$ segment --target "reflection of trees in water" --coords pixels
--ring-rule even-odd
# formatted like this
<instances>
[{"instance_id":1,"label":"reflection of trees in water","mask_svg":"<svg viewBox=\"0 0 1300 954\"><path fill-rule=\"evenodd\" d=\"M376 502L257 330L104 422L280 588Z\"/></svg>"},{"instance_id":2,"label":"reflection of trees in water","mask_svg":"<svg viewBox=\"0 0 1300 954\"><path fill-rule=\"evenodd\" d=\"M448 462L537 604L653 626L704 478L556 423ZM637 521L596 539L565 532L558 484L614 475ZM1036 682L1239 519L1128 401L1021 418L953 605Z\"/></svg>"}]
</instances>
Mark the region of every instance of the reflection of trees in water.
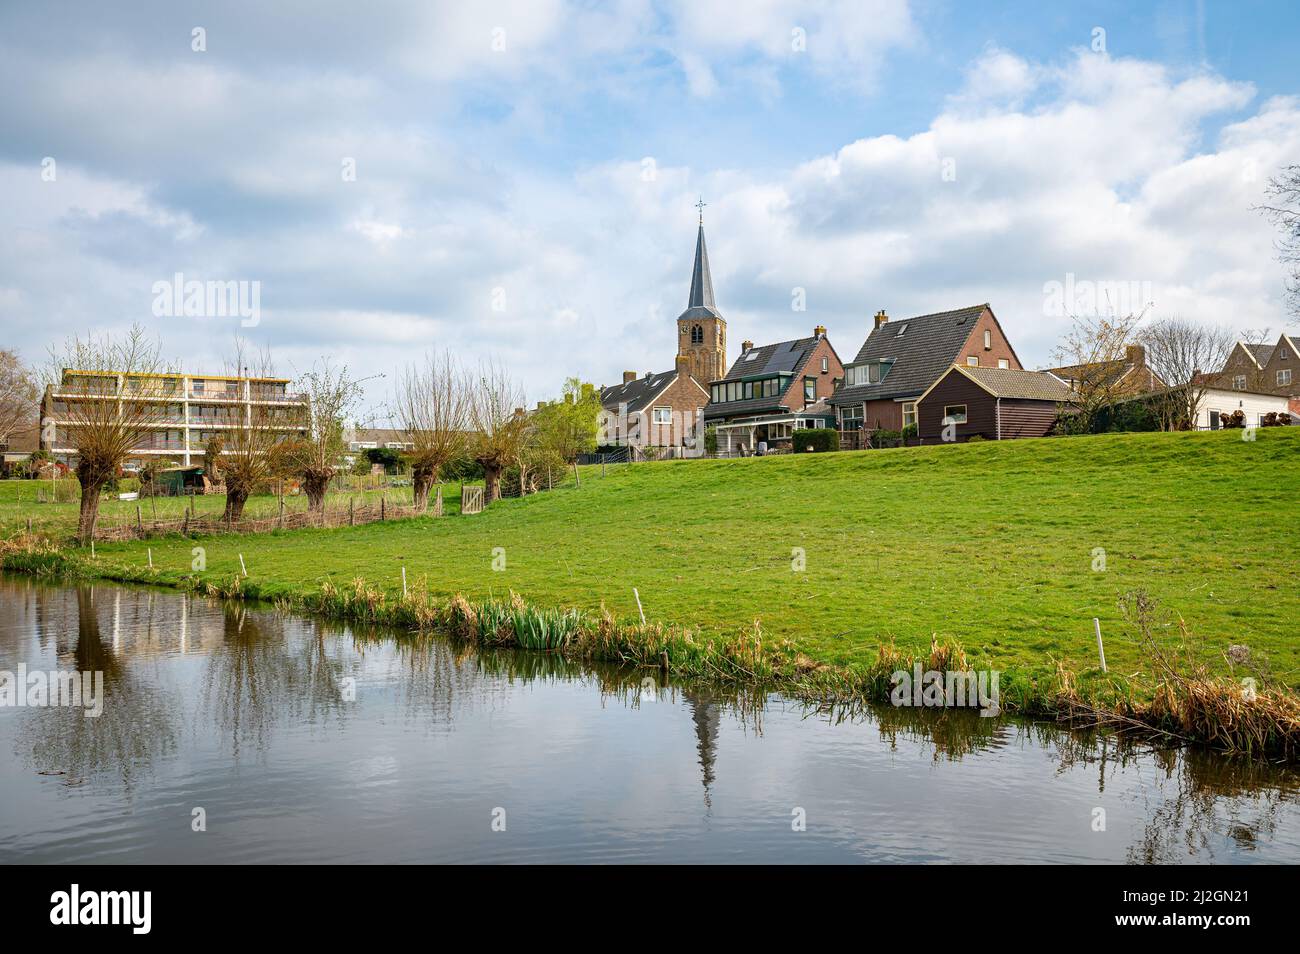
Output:
<instances>
[{"instance_id":1,"label":"reflection of trees in water","mask_svg":"<svg viewBox=\"0 0 1300 954\"><path fill-rule=\"evenodd\" d=\"M897 750L900 740L932 746L934 761L957 761L971 753L1002 747L1010 743L1012 733L1006 719L981 717L977 710L962 708L949 709L911 706L896 706L858 701L835 700L830 702L809 701L800 703L807 712L833 725L844 723L875 722L882 740L893 750Z\"/></svg>"},{"instance_id":2,"label":"reflection of trees in water","mask_svg":"<svg viewBox=\"0 0 1300 954\"><path fill-rule=\"evenodd\" d=\"M206 657L202 704L211 710L215 721L231 744L233 754L237 759L244 744L251 742L258 751L264 753L276 723L293 719L314 722L331 715L343 715L342 685L343 662L329 653L323 631L314 628L311 622L267 611L252 611L238 602L222 603L223 640L220 647Z\"/></svg>"},{"instance_id":3,"label":"reflection of trees in water","mask_svg":"<svg viewBox=\"0 0 1300 954\"><path fill-rule=\"evenodd\" d=\"M1163 776L1158 803L1151 809L1141 839L1127 851L1131 863L1164 864L1187 859L1215 860L1221 852L1253 850L1259 841L1271 838L1276 832L1283 808L1300 800L1300 774L1265 763L1238 759L1198 750L1163 750L1155 752L1155 762Z\"/></svg>"},{"instance_id":4,"label":"reflection of trees in water","mask_svg":"<svg viewBox=\"0 0 1300 954\"><path fill-rule=\"evenodd\" d=\"M113 597L113 605L96 606L96 588L82 585L75 590L75 638L67 614L58 619L45 617L53 632L66 634L56 643L60 668L87 673L102 671L104 701L101 716L87 719L81 706L55 706L25 713L19 732L19 746L30 753L30 762L38 772L66 774L72 780L103 774L117 774L129 792L135 780L158 756L175 750L177 733L174 723L174 703L161 691L134 678L122 655L103 636L99 612L120 614L123 591L113 588L98 591L100 596L107 593ZM54 617L67 605L56 596L45 608ZM128 603L141 595L126 590Z\"/></svg>"}]
</instances>

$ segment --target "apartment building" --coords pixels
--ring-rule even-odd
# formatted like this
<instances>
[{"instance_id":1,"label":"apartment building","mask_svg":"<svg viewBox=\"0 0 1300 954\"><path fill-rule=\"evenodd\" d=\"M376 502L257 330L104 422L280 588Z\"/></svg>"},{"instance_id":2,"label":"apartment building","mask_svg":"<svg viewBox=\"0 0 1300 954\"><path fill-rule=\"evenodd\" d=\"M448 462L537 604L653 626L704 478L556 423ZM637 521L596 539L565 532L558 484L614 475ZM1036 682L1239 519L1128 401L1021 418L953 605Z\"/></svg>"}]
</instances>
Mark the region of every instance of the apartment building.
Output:
<instances>
[{"instance_id":1,"label":"apartment building","mask_svg":"<svg viewBox=\"0 0 1300 954\"><path fill-rule=\"evenodd\" d=\"M308 395L289 391L289 379L177 373L173 374L143 375L63 369L60 385L48 387L42 399L40 447L71 466L77 456L68 431L87 416L75 411L76 402L148 402L153 409L145 429L147 435L138 442L126 464L127 468L141 465L146 459L164 457L187 466L201 464L207 443L218 435L253 425L281 430L286 438L306 435Z\"/></svg>"}]
</instances>

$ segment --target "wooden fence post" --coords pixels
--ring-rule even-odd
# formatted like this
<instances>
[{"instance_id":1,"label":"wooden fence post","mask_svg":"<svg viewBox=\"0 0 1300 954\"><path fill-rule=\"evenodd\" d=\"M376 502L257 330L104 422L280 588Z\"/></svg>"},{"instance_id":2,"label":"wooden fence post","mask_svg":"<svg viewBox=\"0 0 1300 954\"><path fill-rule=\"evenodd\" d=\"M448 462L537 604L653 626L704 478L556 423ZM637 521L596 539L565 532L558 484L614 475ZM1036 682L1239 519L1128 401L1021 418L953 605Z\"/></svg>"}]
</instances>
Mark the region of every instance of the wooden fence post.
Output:
<instances>
[{"instance_id":1,"label":"wooden fence post","mask_svg":"<svg viewBox=\"0 0 1300 954\"><path fill-rule=\"evenodd\" d=\"M349 525L351 526L355 524L354 517L354 501L351 496L349 499Z\"/></svg>"},{"instance_id":2,"label":"wooden fence post","mask_svg":"<svg viewBox=\"0 0 1300 954\"><path fill-rule=\"evenodd\" d=\"M384 496L385 495L381 495L381 515L380 517L382 523L386 518L386 500Z\"/></svg>"},{"instance_id":3,"label":"wooden fence post","mask_svg":"<svg viewBox=\"0 0 1300 954\"><path fill-rule=\"evenodd\" d=\"M284 501L282 496L279 501L279 527L283 529L284 521Z\"/></svg>"},{"instance_id":4,"label":"wooden fence post","mask_svg":"<svg viewBox=\"0 0 1300 954\"><path fill-rule=\"evenodd\" d=\"M140 505L137 503L137 528L138 534L143 535L142 514Z\"/></svg>"}]
</instances>

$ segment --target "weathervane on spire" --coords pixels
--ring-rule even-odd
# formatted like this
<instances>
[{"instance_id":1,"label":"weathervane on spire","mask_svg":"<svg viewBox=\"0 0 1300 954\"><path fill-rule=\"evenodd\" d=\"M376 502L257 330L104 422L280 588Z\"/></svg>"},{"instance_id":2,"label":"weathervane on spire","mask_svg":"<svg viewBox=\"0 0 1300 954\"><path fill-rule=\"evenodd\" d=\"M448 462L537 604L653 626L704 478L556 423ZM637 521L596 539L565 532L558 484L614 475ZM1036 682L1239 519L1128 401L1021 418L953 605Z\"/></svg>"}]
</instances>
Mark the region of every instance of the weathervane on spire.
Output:
<instances>
[{"instance_id":1,"label":"weathervane on spire","mask_svg":"<svg viewBox=\"0 0 1300 954\"><path fill-rule=\"evenodd\" d=\"M699 201L694 205L699 211L699 223L702 227L702 218L703 208L706 207L706 203L703 202L701 194Z\"/></svg>"}]
</instances>

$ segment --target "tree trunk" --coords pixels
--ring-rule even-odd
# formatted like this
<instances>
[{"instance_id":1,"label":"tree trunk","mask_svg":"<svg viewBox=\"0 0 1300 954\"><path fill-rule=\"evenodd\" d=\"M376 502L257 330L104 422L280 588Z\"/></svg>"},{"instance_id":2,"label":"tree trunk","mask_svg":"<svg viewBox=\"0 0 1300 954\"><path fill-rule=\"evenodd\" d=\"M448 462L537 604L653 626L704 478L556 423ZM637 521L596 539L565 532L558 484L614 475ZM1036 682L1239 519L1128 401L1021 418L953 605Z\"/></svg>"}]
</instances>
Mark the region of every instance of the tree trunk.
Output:
<instances>
[{"instance_id":1,"label":"tree trunk","mask_svg":"<svg viewBox=\"0 0 1300 954\"><path fill-rule=\"evenodd\" d=\"M422 513L427 509L430 490L433 484L434 472L425 468L414 468L412 472L413 494L413 502L416 511Z\"/></svg>"},{"instance_id":2,"label":"tree trunk","mask_svg":"<svg viewBox=\"0 0 1300 954\"><path fill-rule=\"evenodd\" d=\"M82 479L79 473L79 478L81 482L81 493L78 528L78 540L83 545L89 544L93 537L96 523L101 492L105 482L103 479L93 481Z\"/></svg>"},{"instance_id":3,"label":"tree trunk","mask_svg":"<svg viewBox=\"0 0 1300 954\"><path fill-rule=\"evenodd\" d=\"M485 505L500 499L500 484L503 467L496 464L483 464L485 483Z\"/></svg>"},{"instance_id":4,"label":"tree trunk","mask_svg":"<svg viewBox=\"0 0 1300 954\"><path fill-rule=\"evenodd\" d=\"M322 511L329 482L329 475L315 474L304 475L303 487L308 497L310 511Z\"/></svg>"},{"instance_id":5,"label":"tree trunk","mask_svg":"<svg viewBox=\"0 0 1300 954\"><path fill-rule=\"evenodd\" d=\"M228 483L225 509L222 518L231 524L240 521L249 494L247 488L240 486L233 486Z\"/></svg>"}]
</instances>

